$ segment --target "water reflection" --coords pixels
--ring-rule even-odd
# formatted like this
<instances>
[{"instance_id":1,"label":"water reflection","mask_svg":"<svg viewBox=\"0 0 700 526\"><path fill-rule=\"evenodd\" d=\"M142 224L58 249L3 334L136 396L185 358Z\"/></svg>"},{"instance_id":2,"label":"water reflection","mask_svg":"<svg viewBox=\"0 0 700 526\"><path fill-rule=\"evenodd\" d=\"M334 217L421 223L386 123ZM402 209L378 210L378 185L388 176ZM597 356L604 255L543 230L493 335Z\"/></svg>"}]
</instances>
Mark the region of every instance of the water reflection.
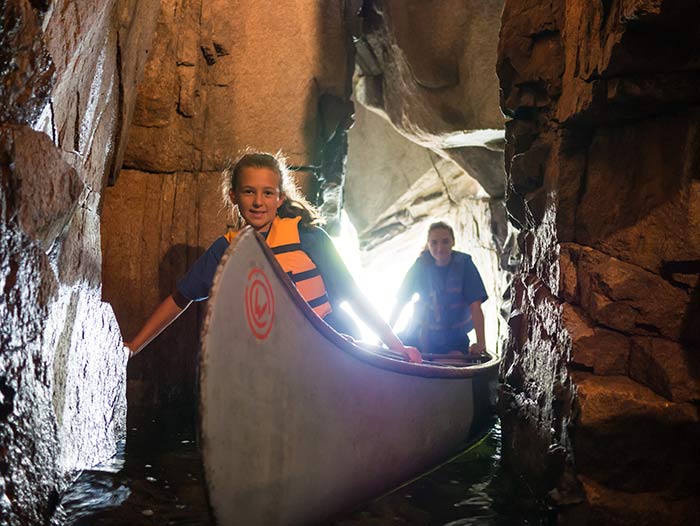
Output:
<instances>
[{"instance_id":1,"label":"water reflection","mask_svg":"<svg viewBox=\"0 0 700 526\"><path fill-rule=\"evenodd\" d=\"M69 489L63 497L52 526L192 525L203 526L214 525L206 498L200 456L197 450L192 429L169 432L157 428L155 421L152 429L129 429L126 447L122 446L113 460L83 473Z\"/></svg>"},{"instance_id":2,"label":"water reflection","mask_svg":"<svg viewBox=\"0 0 700 526\"><path fill-rule=\"evenodd\" d=\"M130 429L127 447L122 446L115 459L82 474L64 495L51 526L184 525L215 525L207 503L202 474L201 459L197 451L192 429L164 435L147 429ZM549 525L547 508L531 496L525 483L510 479L500 467L500 428L497 424L482 442L450 463L386 496L364 505L359 510L327 520L322 526L376 526L389 524L401 526L446 526L477 525L482 526Z\"/></svg>"},{"instance_id":3,"label":"water reflection","mask_svg":"<svg viewBox=\"0 0 700 526\"><path fill-rule=\"evenodd\" d=\"M497 423L485 439L453 461L388 495L364 506L361 510L329 522L324 526L376 526L389 524L401 526L459 526L463 525L500 526L532 525L543 526L551 524L547 507L533 496L525 483L511 478L500 466L501 429Z\"/></svg>"}]
</instances>

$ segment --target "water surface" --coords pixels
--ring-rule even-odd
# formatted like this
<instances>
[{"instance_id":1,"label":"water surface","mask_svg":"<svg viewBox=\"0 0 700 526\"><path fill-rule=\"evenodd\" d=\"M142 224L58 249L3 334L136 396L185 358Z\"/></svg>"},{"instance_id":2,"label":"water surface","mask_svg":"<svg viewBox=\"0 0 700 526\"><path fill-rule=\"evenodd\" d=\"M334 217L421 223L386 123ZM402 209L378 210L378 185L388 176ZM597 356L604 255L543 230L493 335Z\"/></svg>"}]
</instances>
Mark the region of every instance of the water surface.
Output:
<instances>
[{"instance_id":1,"label":"water surface","mask_svg":"<svg viewBox=\"0 0 700 526\"><path fill-rule=\"evenodd\" d=\"M154 429L130 428L126 444L122 444L114 459L82 474L63 496L52 526L147 526L186 525L211 526L215 524L207 503L200 456L197 450L192 429L163 433ZM535 525L550 525L547 508L531 495L526 484L510 477L500 466L500 427L496 424L482 441L454 460L388 495L363 505L353 512L324 521L323 526L374 526L385 525L410 526L435 526L482 525L486 526Z\"/></svg>"}]
</instances>

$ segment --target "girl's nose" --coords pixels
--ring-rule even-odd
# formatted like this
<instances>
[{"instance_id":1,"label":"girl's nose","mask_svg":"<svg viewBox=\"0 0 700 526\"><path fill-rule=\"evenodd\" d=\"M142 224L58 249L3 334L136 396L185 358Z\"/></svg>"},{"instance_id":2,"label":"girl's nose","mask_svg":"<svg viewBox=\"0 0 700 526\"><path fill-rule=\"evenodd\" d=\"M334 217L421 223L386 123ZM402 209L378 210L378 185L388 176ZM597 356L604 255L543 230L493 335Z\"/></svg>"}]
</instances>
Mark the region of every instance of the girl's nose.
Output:
<instances>
[{"instance_id":1,"label":"girl's nose","mask_svg":"<svg viewBox=\"0 0 700 526\"><path fill-rule=\"evenodd\" d=\"M256 206L260 206L262 203L262 195L259 193L255 193L254 196L253 205Z\"/></svg>"}]
</instances>

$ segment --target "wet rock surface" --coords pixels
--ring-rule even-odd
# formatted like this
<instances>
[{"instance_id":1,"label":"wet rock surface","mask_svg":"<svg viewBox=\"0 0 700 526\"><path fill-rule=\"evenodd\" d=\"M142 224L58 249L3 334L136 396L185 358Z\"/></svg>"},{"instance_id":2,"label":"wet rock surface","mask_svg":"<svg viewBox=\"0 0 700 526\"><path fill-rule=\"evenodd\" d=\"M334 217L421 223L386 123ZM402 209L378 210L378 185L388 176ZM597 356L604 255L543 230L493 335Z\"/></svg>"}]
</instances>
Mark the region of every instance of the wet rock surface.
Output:
<instances>
[{"instance_id":1,"label":"wet rock surface","mask_svg":"<svg viewBox=\"0 0 700 526\"><path fill-rule=\"evenodd\" d=\"M506 127L507 208L512 221L522 229L523 265L513 284L510 339L506 347L501 405L504 433L504 460L534 479L564 508L559 519L565 524L686 524L697 512L698 460L690 450L700 430L697 420L700 380L697 313L698 223L695 196L700 175L696 86L698 75L697 32L688 25L700 14L693 2L542 3L505 1L497 67L502 91L501 108L511 118Z\"/></svg>"},{"instance_id":2,"label":"wet rock surface","mask_svg":"<svg viewBox=\"0 0 700 526\"><path fill-rule=\"evenodd\" d=\"M101 300L101 256L99 248L99 212L102 188L119 161L121 139L130 118L135 85L150 41L148 7L131 0L100 2L36 2L13 0L3 3L0 26L0 291L0 485L0 523L12 525L44 524L58 503L58 496L76 472L112 455L125 423L125 356L121 348L121 336L112 308Z\"/></svg>"}]
</instances>

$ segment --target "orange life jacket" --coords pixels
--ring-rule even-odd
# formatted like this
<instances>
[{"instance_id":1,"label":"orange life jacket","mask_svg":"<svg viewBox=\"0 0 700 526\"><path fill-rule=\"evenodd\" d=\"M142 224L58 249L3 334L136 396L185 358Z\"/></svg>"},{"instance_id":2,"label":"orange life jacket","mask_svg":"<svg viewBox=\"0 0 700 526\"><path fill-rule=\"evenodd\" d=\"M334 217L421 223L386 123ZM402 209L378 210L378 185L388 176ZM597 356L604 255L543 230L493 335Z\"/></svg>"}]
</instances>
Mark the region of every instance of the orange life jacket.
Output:
<instances>
[{"instance_id":1,"label":"orange life jacket","mask_svg":"<svg viewBox=\"0 0 700 526\"><path fill-rule=\"evenodd\" d=\"M325 285L319 270L306 252L302 251L298 227L301 217L291 218L285 218L275 217L270 229L266 240L281 267L291 278L300 294L304 299L322 319L332 311L326 291ZM237 232L228 232L225 236L230 244Z\"/></svg>"}]
</instances>

